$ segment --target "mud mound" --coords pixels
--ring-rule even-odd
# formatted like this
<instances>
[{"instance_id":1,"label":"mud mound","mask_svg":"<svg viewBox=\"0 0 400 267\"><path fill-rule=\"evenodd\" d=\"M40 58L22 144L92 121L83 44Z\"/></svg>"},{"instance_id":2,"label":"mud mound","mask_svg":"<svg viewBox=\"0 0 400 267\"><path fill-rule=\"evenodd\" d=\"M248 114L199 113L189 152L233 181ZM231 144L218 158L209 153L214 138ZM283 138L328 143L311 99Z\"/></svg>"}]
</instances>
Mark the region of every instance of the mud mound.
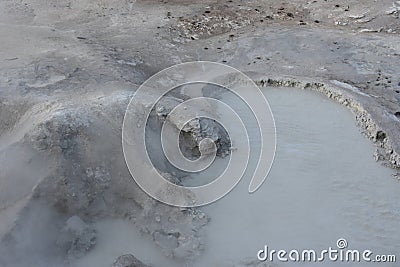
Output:
<instances>
[{"instance_id":1,"label":"mud mound","mask_svg":"<svg viewBox=\"0 0 400 267\"><path fill-rule=\"evenodd\" d=\"M121 131L122 121L130 92L118 92L105 97L82 98L71 102L85 102L85 105L50 105L36 104L27 110L21 109L22 113L2 136L2 141L9 141L2 148L0 181L2 190L1 197L1 224L2 228L1 253L4 266L27 266L33 259L38 265L63 262L68 263L90 251L96 245L96 232L92 230L91 225L98 220L110 217L115 218L127 219L144 233L148 234L166 255L176 258L188 259L197 257L202 249L202 238L201 229L209 221L201 211L179 209L156 202L139 189L126 168L121 145ZM31 246L31 241L42 246ZM21 239L30 240L24 243Z\"/></svg>"}]
</instances>

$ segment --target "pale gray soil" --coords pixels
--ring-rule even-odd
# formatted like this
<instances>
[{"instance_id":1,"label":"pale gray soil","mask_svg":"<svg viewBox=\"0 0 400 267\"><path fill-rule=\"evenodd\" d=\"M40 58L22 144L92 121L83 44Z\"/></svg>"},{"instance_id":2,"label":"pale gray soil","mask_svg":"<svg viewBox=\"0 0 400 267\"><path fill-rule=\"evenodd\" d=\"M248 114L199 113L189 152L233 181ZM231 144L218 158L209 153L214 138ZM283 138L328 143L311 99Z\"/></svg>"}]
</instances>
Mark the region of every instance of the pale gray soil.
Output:
<instances>
[{"instance_id":1,"label":"pale gray soil","mask_svg":"<svg viewBox=\"0 0 400 267\"><path fill-rule=\"evenodd\" d=\"M0 0L0 239L0 266L62 266L92 249L96 243L93 225L98 219L112 217L129 220L150 236L166 255L184 259L196 258L203 249L203 229L210 219L200 210L181 210L162 205L152 200L133 183L123 158L121 143L121 130L124 113L130 98L139 85L152 75L166 67L188 61L205 60L225 63L246 73L261 86L289 86L319 91L351 109L360 128L376 146L375 158L395 170L400 167L400 40L400 1L360 1L326 0L285 2L281 1L205 1L101 0L66 1L20 0ZM72 216L79 216L79 223L70 225Z\"/></svg>"}]
</instances>

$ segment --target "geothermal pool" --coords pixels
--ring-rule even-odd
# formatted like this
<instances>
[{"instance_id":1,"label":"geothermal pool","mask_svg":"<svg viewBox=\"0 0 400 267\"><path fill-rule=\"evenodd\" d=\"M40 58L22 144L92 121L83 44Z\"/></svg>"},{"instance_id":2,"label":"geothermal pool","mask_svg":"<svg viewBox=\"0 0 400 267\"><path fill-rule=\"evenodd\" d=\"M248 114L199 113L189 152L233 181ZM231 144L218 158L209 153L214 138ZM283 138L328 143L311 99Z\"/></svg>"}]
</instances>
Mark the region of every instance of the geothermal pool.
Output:
<instances>
[{"instance_id":1,"label":"geothermal pool","mask_svg":"<svg viewBox=\"0 0 400 267\"><path fill-rule=\"evenodd\" d=\"M277 130L277 148L275 161L267 179L260 189L253 194L247 193L249 179L242 179L236 188L222 199L201 209L212 219L206 227L205 251L195 262L178 263L164 256L148 236L142 235L132 224L119 220L100 221L96 225L98 232L98 244L87 256L72 264L74 266L109 266L111 260L125 253L131 253L146 264L157 267L180 266L257 266L257 252L266 245L271 249L297 250L310 249L321 251L330 247L336 249L336 240L343 238L347 240L349 249L370 250L377 254L396 254L400 249L400 236L398 227L400 219L400 182L392 177L392 170L375 162L372 156L374 148L370 141L361 135L352 115L347 109L314 92L290 88L262 88L274 113ZM315 263L283 263L275 260L271 266L315 266ZM326 260L317 266L353 266L353 263L330 262ZM379 266L395 266L395 263L380 263ZM251 262L256 265L245 265Z\"/></svg>"}]
</instances>

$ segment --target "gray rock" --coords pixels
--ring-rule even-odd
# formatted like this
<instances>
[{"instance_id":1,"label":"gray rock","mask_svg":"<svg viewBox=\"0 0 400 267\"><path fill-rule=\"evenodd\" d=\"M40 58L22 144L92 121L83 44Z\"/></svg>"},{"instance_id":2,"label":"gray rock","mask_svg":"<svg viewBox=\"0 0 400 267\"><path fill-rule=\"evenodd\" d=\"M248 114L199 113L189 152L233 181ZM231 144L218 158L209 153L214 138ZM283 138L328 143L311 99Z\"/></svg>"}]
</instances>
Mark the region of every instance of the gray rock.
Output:
<instances>
[{"instance_id":1,"label":"gray rock","mask_svg":"<svg viewBox=\"0 0 400 267\"><path fill-rule=\"evenodd\" d=\"M126 254L126 255L119 256L112 265L112 267L148 267L150 266L146 265L130 254Z\"/></svg>"}]
</instances>

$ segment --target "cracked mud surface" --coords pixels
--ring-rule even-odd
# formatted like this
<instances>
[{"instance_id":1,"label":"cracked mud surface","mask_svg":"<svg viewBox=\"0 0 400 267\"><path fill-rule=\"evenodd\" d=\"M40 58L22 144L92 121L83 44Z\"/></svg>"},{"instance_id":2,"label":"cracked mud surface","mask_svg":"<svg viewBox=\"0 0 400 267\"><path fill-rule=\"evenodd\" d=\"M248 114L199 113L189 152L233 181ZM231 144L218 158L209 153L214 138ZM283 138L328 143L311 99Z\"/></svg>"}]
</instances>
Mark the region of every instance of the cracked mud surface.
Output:
<instances>
[{"instance_id":1,"label":"cracked mud surface","mask_svg":"<svg viewBox=\"0 0 400 267\"><path fill-rule=\"evenodd\" d=\"M121 130L124 113L130 98L141 83L158 71L175 64L189 61L204 60L225 63L242 71L262 86L288 86L319 91L353 111L360 129L376 146L375 159L395 169L400 168L400 63L400 3L396 1L293 1L287 4L280 1L204 1L200 4L193 1L45 1L2 0L0 4L0 167L0 236L3 245L0 250L11 257L0 257L0 266L30 266L43 264L40 254L54 255L54 260L67 264L70 258L91 249L96 243L91 225L99 219L111 217L128 220L150 236L166 255L184 259L194 257L203 250L202 233L209 219L202 211L176 209L154 202L132 182L121 152ZM51 236L59 236L60 232L68 233L55 247ZM29 241L20 246L25 234L34 232ZM48 234L43 240L40 236L41 232L32 229L40 229ZM67 230L72 220L76 222L72 230ZM9 193L9 188L18 188L17 192ZM128 256L123 260L136 261ZM20 254L32 255L27 259ZM43 241L34 246L35 240Z\"/></svg>"}]
</instances>

